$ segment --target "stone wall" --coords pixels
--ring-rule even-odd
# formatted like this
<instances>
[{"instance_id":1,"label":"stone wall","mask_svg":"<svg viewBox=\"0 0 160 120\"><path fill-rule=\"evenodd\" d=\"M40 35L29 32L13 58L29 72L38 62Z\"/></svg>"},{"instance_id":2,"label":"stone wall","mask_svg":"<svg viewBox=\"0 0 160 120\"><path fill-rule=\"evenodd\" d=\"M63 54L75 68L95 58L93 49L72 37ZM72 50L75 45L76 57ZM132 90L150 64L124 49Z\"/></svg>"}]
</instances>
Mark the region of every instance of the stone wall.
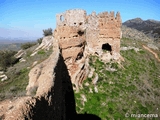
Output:
<instances>
[{"instance_id":1,"label":"stone wall","mask_svg":"<svg viewBox=\"0 0 160 120\"><path fill-rule=\"evenodd\" d=\"M62 55L64 59L64 61L67 66L69 73L71 77L72 83L74 83L76 86L76 88L79 88L79 81L82 81L80 80L85 79L86 73L87 72L81 72L82 67L84 66L84 61L85 63L83 56L84 58L85 41L85 35L83 31L80 31L78 27L74 26L69 26L65 25L67 26L61 26L57 27L54 33L55 38L59 41L59 45ZM83 76L81 79L80 76Z\"/></svg>"},{"instance_id":2,"label":"stone wall","mask_svg":"<svg viewBox=\"0 0 160 120\"><path fill-rule=\"evenodd\" d=\"M74 9L72 10L68 10L64 13L58 14L56 16L57 27L60 26L84 26L86 22L86 11L84 10L78 9Z\"/></svg>"},{"instance_id":3,"label":"stone wall","mask_svg":"<svg viewBox=\"0 0 160 120\"><path fill-rule=\"evenodd\" d=\"M88 16L88 20L87 24L88 24L86 31L87 29L87 35L86 40L89 47L90 48L92 48L92 52L95 52L99 54L102 54L102 45L107 43L111 46L112 50L112 54L117 53L119 53L120 49L120 45L121 31L121 22L120 13L118 12L115 18L114 12L109 12L111 13L106 12L100 13L97 16L96 13L92 13L92 14Z\"/></svg>"},{"instance_id":4,"label":"stone wall","mask_svg":"<svg viewBox=\"0 0 160 120\"><path fill-rule=\"evenodd\" d=\"M114 12L109 13L105 12L97 15L95 12L88 16L86 15L86 11L77 9L75 10L69 10L61 14L57 14L57 26L54 31L54 35L50 39L53 43L53 52L50 57L41 63L32 68L29 74L29 83L26 89L28 96L24 97L18 98L12 101L8 101L4 104L0 104L0 119L9 120L25 120L29 119L38 120L66 120L85 119L81 115L77 115L75 107L74 93L72 87L73 82L77 91L81 86L83 81L87 76L89 72L89 55L92 54L97 55L104 60L113 58L118 59L115 55L119 54L120 47L121 27L121 20L119 12L114 17ZM92 115L89 117L84 116L86 119L90 119L99 120L100 118ZM102 50L103 49L109 51L109 53Z\"/></svg>"},{"instance_id":5,"label":"stone wall","mask_svg":"<svg viewBox=\"0 0 160 120\"><path fill-rule=\"evenodd\" d=\"M27 96L14 98L15 99L11 99L0 102L0 119L5 120L75 120L86 119L101 120L98 116L90 114L77 114L76 111L76 106L75 102L73 88L72 89L71 77L73 77L69 75L68 67L65 63L65 60L62 55L62 48L60 52L58 41L53 37L52 36L53 46L53 53L49 56L50 57L42 62L43 63L38 64L32 68L29 74L29 83L26 89L27 91ZM84 68L82 69L77 70L74 72L78 72L79 76L75 77L75 79L79 81L77 81L77 86L82 79L85 74L86 70L85 69L86 64L80 60L80 62L75 64L78 65L78 68ZM76 70L72 66L72 71ZM84 62L87 59L83 59ZM78 74L73 74L76 75Z\"/></svg>"},{"instance_id":6,"label":"stone wall","mask_svg":"<svg viewBox=\"0 0 160 120\"><path fill-rule=\"evenodd\" d=\"M111 47L112 51L111 49L112 54L117 53L119 53L120 49L120 45L121 31L121 27L122 23L121 19L120 14L121 13L117 12L116 17L113 11L109 12L111 13L105 12L104 12L97 14L94 12L91 14L87 16L85 10L77 9L74 10L69 10L63 13L59 14L58 13L56 17L57 21L57 28L59 29L59 33L58 33L60 38L57 39L59 39L61 43L63 43L63 39L66 42L65 38L66 40L66 35L70 35L67 38L77 37L78 38L73 41L75 42L77 40L78 42L81 38L78 37L76 33L79 31L82 32L86 33L85 34L84 38L87 43L87 46L91 53L97 53L101 55L103 53L102 49L102 45L108 43ZM68 46L68 42L69 43L73 43L72 42L73 39L70 39L71 42L67 39L67 45L65 46ZM69 46L74 45L72 44L70 44ZM67 26L66 28L64 27Z\"/></svg>"},{"instance_id":7,"label":"stone wall","mask_svg":"<svg viewBox=\"0 0 160 120\"><path fill-rule=\"evenodd\" d=\"M80 86L82 81L86 78L87 74L87 65L85 65L85 62L86 56L84 56L85 45L86 39L86 35L85 31L86 27L86 11L82 10L74 9L76 10L69 10L64 13L60 14L57 14L56 19L57 17L57 26L54 32L54 37L59 41L59 45L66 65L67 65L68 70L71 77L71 81L75 84L77 91ZM63 17L63 20L60 19Z\"/></svg>"},{"instance_id":8,"label":"stone wall","mask_svg":"<svg viewBox=\"0 0 160 120\"><path fill-rule=\"evenodd\" d=\"M86 59L88 58L87 55L93 54L97 55L105 61L109 61L111 59L117 59L120 57L119 53L120 49L121 27L121 22L120 13L117 13L115 18L114 12L109 12L111 13L106 12L100 13L98 15L94 12L91 14L87 16L85 10L77 9L73 9L75 10L67 10L66 12L62 13L56 15L57 22L57 26L54 32L54 37L59 41L59 45L64 59L68 69L72 81L76 86L77 89L82 84L80 84L86 77L88 73L88 64Z\"/></svg>"},{"instance_id":9,"label":"stone wall","mask_svg":"<svg viewBox=\"0 0 160 120\"><path fill-rule=\"evenodd\" d=\"M32 68L32 69L29 74L29 83L26 89L27 91L27 96L13 99L14 100L7 100L3 102L0 102L0 119L5 120L74 120L77 114L76 115L75 103L74 94L69 74L63 58L59 50L58 42L53 38L52 39L53 43L54 41L53 48L53 52L48 59L47 59L41 63Z\"/></svg>"},{"instance_id":10,"label":"stone wall","mask_svg":"<svg viewBox=\"0 0 160 120\"><path fill-rule=\"evenodd\" d=\"M98 21L98 17L95 12L92 12L92 14L88 16L87 21L86 37L87 46L90 51L90 52L94 54L96 50L95 49L97 45L98 45L96 41L98 41L99 37L99 33L98 26L99 25Z\"/></svg>"}]
</instances>

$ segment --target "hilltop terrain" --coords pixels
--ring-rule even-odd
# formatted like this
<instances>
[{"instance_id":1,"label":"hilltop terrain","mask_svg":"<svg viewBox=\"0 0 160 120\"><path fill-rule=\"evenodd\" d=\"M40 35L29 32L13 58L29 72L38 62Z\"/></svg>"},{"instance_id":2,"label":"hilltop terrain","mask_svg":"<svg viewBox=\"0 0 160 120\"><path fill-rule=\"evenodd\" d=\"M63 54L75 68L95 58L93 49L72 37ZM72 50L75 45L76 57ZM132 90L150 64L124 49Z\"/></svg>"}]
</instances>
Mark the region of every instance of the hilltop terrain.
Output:
<instances>
[{"instance_id":1,"label":"hilltop terrain","mask_svg":"<svg viewBox=\"0 0 160 120\"><path fill-rule=\"evenodd\" d=\"M5 75L9 78L0 82L0 99L5 101L0 101L0 118L12 120L13 118L20 119L40 119L45 120L72 119L76 120L81 119L105 120L112 119L120 119L124 120L135 119L124 115L129 114L151 114L160 115L160 92L159 94L160 88L160 55L159 46L150 38L143 31L139 31L135 29L124 26L121 27L121 21L119 12L114 19L114 12L105 12L97 15L93 12L91 15L87 16L85 10L69 10L64 13L57 14L57 27L53 33L44 35L41 42L21 50L17 54L13 55L20 61L11 66L7 67L6 71L0 73ZM151 119L156 120L158 116ZM59 19L63 17L67 19ZM112 23L111 27L108 23Z\"/></svg>"},{"instance_id":2,"label":"hilltop terrain","mask_svg":"<svg viewBox=\"0 0 160 120\"><path fill-rule=\"evenodd\" d=\"M158 42L156 43L160 42L160 21L153 20L149 19L147 20L143 20L140 18L136 18L134 19L128 20L122 24L128 27L136 29L142 32L148 36L148 37L152 39L156 42Z\"/></svg>"}]
</instances>

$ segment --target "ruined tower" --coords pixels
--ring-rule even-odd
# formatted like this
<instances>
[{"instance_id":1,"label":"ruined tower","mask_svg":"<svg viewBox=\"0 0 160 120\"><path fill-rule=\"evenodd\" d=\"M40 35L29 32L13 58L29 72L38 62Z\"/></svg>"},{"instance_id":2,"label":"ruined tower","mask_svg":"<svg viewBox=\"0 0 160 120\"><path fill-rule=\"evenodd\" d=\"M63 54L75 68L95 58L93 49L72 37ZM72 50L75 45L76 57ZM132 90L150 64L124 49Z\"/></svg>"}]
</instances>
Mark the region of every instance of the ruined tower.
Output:
<instances>
[{"instance_id":1,"label":"ruined tower","mask_svg":"<svg viewBox=\"0 0 160 120\"><path fill-rule=\"evenodd\" d=\"M88 73L87 68L87 55L91 54L98 55L102 60L107 61L111 59L118 59L120 56L119 52L120 50L121 27L121 20L120 13L118 12L115 17L114 12L107 13L109 12L105 12L97 14L93 11L91 15L87 15L85 10L78 9L74 9L72 10L67 10L66 12L59 14L56 15L56 28L54 32L54 38L58 40L62 55L64 59L71 77L72 83L75 83L76 86L78 86L81 84L78 84L84 80Z\"/></svg>"},{"instance_id":2,"label":"ruined tower","mask_svg":"<svg viewBox=\"0 0 160 120\"><path fill-rule=\"evenodd\" d=\"M67 10L65 13L57 14L56 18L57 20L57 26L54 32L54 38L58 40L61 51L63 57L68 70L71 77L71 81L76 85L76 88L79 88L80 84L85 78L87 75L87 66L85 63L86 58L84 57L84 53L86 38L85 29L86 31L86 11L77 9L73 10Z\"/></svg>"},{"instance_id":3,"label":"ruined tower","mask_svg":"<svg viewBox=\"0 0 160 120\"><path fill-rule=\"evenodd\" d=\"M87 23L86 34L86 38L87 44L90 49L92 53L95 53L99 55L103 55L107 51L112 55L118 54L120 51L120 47L121 29L121 20L120 13L118 12L115 18L114 12L110 12L110 13L107 12L99 13L97 16L95 12L92 13L92 14L88 16Z\"/></svg>"}]
</instances>

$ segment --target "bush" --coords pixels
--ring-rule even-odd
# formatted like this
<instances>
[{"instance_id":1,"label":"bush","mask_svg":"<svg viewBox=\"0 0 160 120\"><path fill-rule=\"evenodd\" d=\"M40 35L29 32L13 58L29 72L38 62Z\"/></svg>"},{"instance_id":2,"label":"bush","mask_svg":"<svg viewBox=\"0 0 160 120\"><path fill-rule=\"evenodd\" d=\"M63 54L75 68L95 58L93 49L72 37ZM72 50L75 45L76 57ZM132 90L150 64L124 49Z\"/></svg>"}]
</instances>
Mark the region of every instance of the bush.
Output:
<instances>
[{"instance_id":1,"label":"bush","mask_svg":"<svg viewBox=\"0 0 160 120\"><path fill-rule=\"evenodd\" d=\"M52 35L52 28L47 28L49 29L43 30L43 32L44 34L42 35L47 36Z\"/></svg>"},{"instance_id":2,"label":"bush","mask_svg":"<svg viewBox=\"0 0 160 120\"><path fill-rule=\"evenodd\" d=\"M45 54L45 52L42 48L42 50L38 51L38 54L42 54L41 55Z\"/></svg>"},{"instance_id":3,"label":"bush","mask_svg":"<svg viewBox=\"0 0 160 120\"><path fill-rule=\"evenodd\" d=\"M13 56L17 53L14 51L1 51L0 54L0 65L4 71L5 69L6 71L6 68L13 65L18 62L18 59Z\"/></svg>"},{"instance_id":4,"label":"bush","mask_svg":"<svg viewBox=\"0 0 160 120\"><path fill-rule=\"evenodd\" d=\"M21 48L24 50L29 48L35 45L36 45L36 43L32 43L28 42L29 43L25 43L21 45Z\"/></svg>"},{"instance_id":5,"label":"bush","mask_svg":"<svg viewBox=\"0 0 160 120\"><path fill-rule=\"evenodd\" d=\"M38 40L37 38L37 43L40 44L42 43L43 38L39 38Z\"/></svg>"}]
</instances>

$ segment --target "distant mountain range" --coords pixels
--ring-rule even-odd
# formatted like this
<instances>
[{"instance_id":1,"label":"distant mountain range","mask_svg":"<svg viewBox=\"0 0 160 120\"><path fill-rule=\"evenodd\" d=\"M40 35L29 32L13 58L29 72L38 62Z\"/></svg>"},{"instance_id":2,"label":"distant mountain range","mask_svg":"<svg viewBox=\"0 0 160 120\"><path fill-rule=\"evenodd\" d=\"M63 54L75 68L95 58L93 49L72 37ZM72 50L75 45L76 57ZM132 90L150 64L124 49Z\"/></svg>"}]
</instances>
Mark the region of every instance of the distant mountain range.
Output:
<instances>
[{"instance_id":1,"label":"distant mountain range","mask_svg":"<svg viewBox=\"0 0 160 120\"><path fill-rule=\"evenodd\" d=\"M148 37L153 39L157 42L160 42L160 21L153 20L149 19L147 20L143 20L140 18L136 18L134 19L128 20L122 24L126 26L127 26L127 27L136 29L142 32L148 36Z\"/></svg>"}]
</instances>

